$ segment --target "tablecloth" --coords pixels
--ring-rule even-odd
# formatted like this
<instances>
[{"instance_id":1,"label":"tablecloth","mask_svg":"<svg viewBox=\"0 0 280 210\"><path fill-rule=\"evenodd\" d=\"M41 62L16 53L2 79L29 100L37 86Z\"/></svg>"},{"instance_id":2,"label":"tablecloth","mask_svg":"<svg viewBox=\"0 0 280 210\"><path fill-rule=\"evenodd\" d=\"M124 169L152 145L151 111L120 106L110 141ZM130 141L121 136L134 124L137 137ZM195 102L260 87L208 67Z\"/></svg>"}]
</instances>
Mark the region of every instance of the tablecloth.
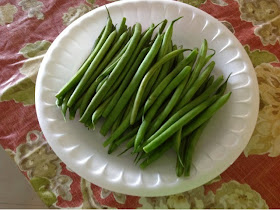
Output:
<instances>
[{"instance_id":1,"label":"tablecloth","mask_svg":"<svg viewBox=\"0 0 280 210\"><path fill-rule=\"evenodd\" d=\"M223 173L210 182L193 190L174 195L162 197L136 197L112 192L90 183L73 172L56 156L46 141L38 123L34 104L36 77L41 62L48 48L61 31L77 18L97 7L112 2L104 0L0 0L0 7L0 144L12 158L29 181L44 203L51 208L214 208L280 208L280 65L279 61L280 55L280 0L181 0L182 2L198 7L221 21L241 42L248 54L253 64L258 79L260 94L260 107L257 125L248 145L238 159Z\"/></svg>"}]
</instances>

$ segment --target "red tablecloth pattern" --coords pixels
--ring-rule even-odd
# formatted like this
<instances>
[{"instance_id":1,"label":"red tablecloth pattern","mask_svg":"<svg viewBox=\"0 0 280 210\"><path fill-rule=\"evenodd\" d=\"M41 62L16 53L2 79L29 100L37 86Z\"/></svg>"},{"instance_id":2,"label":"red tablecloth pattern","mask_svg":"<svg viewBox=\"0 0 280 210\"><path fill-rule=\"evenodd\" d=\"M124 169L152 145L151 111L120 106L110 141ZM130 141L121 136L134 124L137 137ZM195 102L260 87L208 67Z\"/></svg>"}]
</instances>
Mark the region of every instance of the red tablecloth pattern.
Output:
<instances>
[{"instance_id":1,"label":"red tablecloth pattern","mask_svg":"<svg viewBox=\"0 0 280 210\"><path fill-rule=\"evenodd\" d=\"M112 1L98 0L1 0L0 7L0 143L30 182L35 190L46 205L51 208L168 208L280 208L280 83L280 45L280 0L182 0L182 2L198 7L221 21L240 41L249 55L255 68L258 79L260 92L260 110L257 124L252 137L248 145L236 162L217 178L205 185L184 193L163 197L135 197L112 192L90 183L71 171L54 153L44 138L37 120L34 103L34 93L37 73L41 62L49 46L64 28L80 16L97 7Z\"/></svg>"}]
</instances>

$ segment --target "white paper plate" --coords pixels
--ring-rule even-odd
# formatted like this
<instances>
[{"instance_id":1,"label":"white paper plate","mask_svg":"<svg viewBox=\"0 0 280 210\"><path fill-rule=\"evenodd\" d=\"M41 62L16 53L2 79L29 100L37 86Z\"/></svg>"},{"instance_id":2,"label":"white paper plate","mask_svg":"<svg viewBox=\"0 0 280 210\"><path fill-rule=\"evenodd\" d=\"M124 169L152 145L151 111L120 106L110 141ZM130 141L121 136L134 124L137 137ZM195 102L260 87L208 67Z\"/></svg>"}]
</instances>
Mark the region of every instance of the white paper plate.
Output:
<instances>
[{"instance_id":1,"label":"white paper plate","mask_svg":"<svg viewBox=\"0 0 280 210\"><path fill-rule=\"evenodd\" d=\"M183 3L168 1L125 1L117 2L107 5L114 23L120 23L122 17L127 17L127 24L131 26L136 22L141 22L144 31L151 23L158 23L165 18L172 20L180 16L185 17L174 24L173 42L179 45L183 44L187 48L199 47L205 37L209 42L209 47L215 49L217 53L214 57L216 64L214 75L223 74L225 78L232 72L227 91L232 91L232 95L229 101L215 116L208 125L197 145L190 178L177 178L175 172L175 154L171 151L146 170L141 170L133 164L133 157L128 153L120 157L115 154L107 156L107 148L103 148L102 144L105 138L98 133L99 127L94 131L89 131L77 120L64 122L61 112L55 105L55 95L62 86L68 81L90 53L92 45L106 22L107 16L105 8L101 7L90 12L77 20L69 26L58 36L49 49L40 68L36 85L36 109L40 125L47 140L54 151L71 169L82 177L97 185L110 190L131 195L146 196L160 196L182 192L195 188L209 181L219 175L235 161L247 144L252 134L257 119L259 100L256 76L252 64L242 46L230 31L213 17L198 9Z\"/></svg>"}]
</instances>

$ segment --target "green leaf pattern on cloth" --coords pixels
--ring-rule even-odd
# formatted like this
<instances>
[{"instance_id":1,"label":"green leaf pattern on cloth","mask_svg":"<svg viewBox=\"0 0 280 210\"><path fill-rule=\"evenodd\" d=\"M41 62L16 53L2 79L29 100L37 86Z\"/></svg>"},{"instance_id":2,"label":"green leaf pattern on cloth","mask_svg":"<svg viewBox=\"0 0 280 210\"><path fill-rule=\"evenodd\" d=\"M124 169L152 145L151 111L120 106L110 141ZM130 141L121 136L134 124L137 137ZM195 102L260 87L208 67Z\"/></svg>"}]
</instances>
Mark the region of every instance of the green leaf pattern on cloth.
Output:
<instances>
[{"instance_id":1,"label":"green leaf pattern on cloth","mask_svg":"<svg viewBox=\"0 0 280 210\"><path fill-rule=\"evenodd\" d=\"M81 207L81 208L86 209L91 209L95 208L99 209L103 207L98 203L93 195L93 192L91 188L91 183L86 180L82 178L81 177L80 186L81 190L83 199L83 203Z\"/></svg>"},{"instance_id":2,"label":"green leaf pattern on cloth","mask_svg":"<svg viewBox=\"0 0 280 210\"><path fill-rule=\"evenodd\" d=\"M44 18L44 14L42 12L44 5L41 1L35 0L23 0L19 1L18 5L21 6L23 11L27 12L29 18L35 17L40 20L43 20Z\"/></svg>"},{"instance_id":3,"label":"green leaf pattern on cloth","mask_svg":"<svg viewBox=\"0 0 280 210\"><path fill-rule=\"evenodd\" d=\"M56 199L59 195L64 200L72 201L72 195L70 192L70 186L73 181L70 177L65 175L61 175L61 161L51 149L50 147L44 139L42 133L36 130L28 132L26 138L26 142L18 146L16 150L14 159L18 165L21 170L27 172L27 175L30 179L31 183L35 190L39 195L45 204L49 206L54 205L57 200Z\"/></svg>"},{"instance_id":4,"label":"green leaf pattern on cloth","mask_svg":"<svg viewBox=\"0 0 280 210\"><path fill-rule=\"evenodd\" d=\"M268 207L266 203L262 198L259 193L253 190L249 185L245 184L241 184L236 181L229 181L231 182L223 183L222 185L216 192L215 194L211 191L205 194L205 190L203 186L197 188L193 190L187 192L169 196L161 197L141 198L139 202L143 205L141 208L146 209L160 208L171 209L210 209L243 209L250 208L263 209L267 209Z\"/></svg>"},{"instance_id":5,"label":"green leaf pattern on cloth","mask_svg":"<svg viewBox=\"0 0 280 210\"><path fill-rule=\"evenodd\" d=\"M244 152L246 156L255 154L259 155L268 154L272 157L280 156L280 67L274 67L270 64L262 63L255 68L258 80L259 85L260 97L260 108L257 123L252 137Z\"/></svg>"},{"instance_id":6,"label":"green leaf pattern on cloth","mask_svg":"<svg viewBox=\"0 0 280 210\"><path fill-rule=\"evenodd\" d=\"M35 43L28 43L21 49L20 49L19 53L23 55L26 58L32 58L40 55L44 55L47 51L51 44L51 42L44 40L40 41L36 41Z\"/></svg>"},{"instance_id":7,"label":"green leaf pattern on cloth","mask_svg":"<svg viewBox=\"0 0 280 210\"><path fill-rule=\"evenodd\" d=\"M36 192L37 192L39 196L45 204L49 207L54 203L58 200L57 199L54 193L53 193L49 190L48 190L50 185L50 181L48 179L40 177L33 177L30 181L31 184L35 191Z\"/></svg>"},{"instance_id":8,"label":"green leaf pattern on cloth","mask_svg":"<svg viewBox=\"0 0 280 210\"><path fill-rule=\"evenodd\" d=\"M94 5L89 5L91 6L82 3L81 4L75 7L70 7L66 13L64 13L62 18L63 20L63 24L67 26L80 17L98 6Z\"/></svg>"},{"instance_id":9,"label":"green leaf pattern on cloth","mask_svg":"<svg viewBox=\"0 0 280 210\"><path fill-rule=\"evenodd\" d=\"M216 191L215 198L215 208L224 209L249 209L247 208L254 209L267 209L268 207L266 203L262 198L259 193L253 190L249 185L245 184L241 184L236 181L230 181L230 182L222 184L222 186Z\"/></svg>"},{"instance_id":10,"label":"green leaf pattern on cloth","mask_svg":"<svg viewBox=\"0 0 280 210\"><path fill-rule=\"evenodd\" d=\"M22 74L30 78L34 83L36 82L37 74L39 70L40 65L43 59L44 55L47 51L51 44L51 42L44 40L40 41L36 41L35 43L29 43L25 45L22 49L20 49L19 53L23 55L26 59L23 65L19 70Z\"/></svg>"},{"instance_id":11,"label":"green leaf pattern on cloth","mask_svg":"<svg viewBox=\"0 0 280 210\"><path fill-rule=\"evenodd\" d=\"M280 4L279 0L239 0L241 16L241 20L242 19L246 21L251 22L256 26L255 31L255 35L259 36L264 46L270 45L275 45L280 39Z\"/></svg>"},{"instance_id":12,"label":"green leaf pattern on cloth","mask_svg":"<svg viewBox=\"0 0 280 210\"><path fill-rule=\"evenodd\" d=\"M244 46L244 47L251 60L254 67L255 67L263 63L268 63L277 62L279 61L277 57L273 54L267 51L263 51L258 49L253 51L250 51L250 47L247 45Z\"/></svg>"},{"instance_id":13,"label":"green leaf pattern on cloth","mask_svg":"<svg viewBox=\"0 0 280 210\"><path fill-rule=\"evenodd\" d=\"M18 10L15 5L13 5L9 3L6 4L2 6L0 6L0 25L3 25L8 24L13 22L14 16L17 12Z\"/></svg>"},{"instance_id":14,"label":"green leaf pattern on cloth","mask_svg":"<svg viewBox=\"0 0 280 210\"><path fill-rule=\"evenodd\" d=\"M179 1L184 3L189 4L195 7L200 7L202 3L203 4L207 1L205 0L179 0Z\"/></svg>"},{"instance_id":15,"label":"green leaf pattern on cloth","mask_svg":"<svg viewBox=\"0 0 280 210\"><path fill-rule=\"evenodd\" d=\"M13 84L9 86L5 89L3 91L0 95L0 101L6 101L13 100L16 102L20 102L24 104L25 105L33 105L35 102L35 85L33 81L29 78L25 77L17 81Z\"/></svg>"},{"instance_id":16,"label":"green leaf pattern on cloth","mask_svg":"<svg viewBox=\"0 0 280 210\"><path fill-rule=\"evenodd\" d=\"M40 41L36 41L35 43L28 43L18 52L21 54L27 59L22 62L24 62L22 66L18 71L27 77L22 78L6 88L0 96L0 100L3 101L14 100L14 101L23 103L25 105L33 105L35 102L35 84L40 65L43 59L44 55L51 44L51 42L44 40Z\"/></svg>"}]
</instances>

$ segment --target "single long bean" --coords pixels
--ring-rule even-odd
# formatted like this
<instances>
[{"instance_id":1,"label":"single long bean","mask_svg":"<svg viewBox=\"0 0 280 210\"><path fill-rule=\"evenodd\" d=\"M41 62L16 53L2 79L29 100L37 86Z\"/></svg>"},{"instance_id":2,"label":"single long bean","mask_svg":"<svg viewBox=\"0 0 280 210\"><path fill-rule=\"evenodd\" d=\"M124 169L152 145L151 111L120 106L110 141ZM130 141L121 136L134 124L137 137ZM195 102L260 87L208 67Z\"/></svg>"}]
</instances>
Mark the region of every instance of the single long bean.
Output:
<instances>
[{"instance_id":1,"label":"single long bean","mask_svg":"<svg viewBox=\"0 0 280 210\"><path fill-rule=\"evenodd\" d=\"M67 94L66 92L65 98L64 96L63 102L61 106L61 110L64 118L65 121L66 119L66 114L68 106L67 108L67 102L68 102L71 95L73 91L74 90L70 90Z\"/></svg>"},{"instance_id":2,"label":"single long bean","mask_svg":"<svg viewBox=\"0 0 280 210\"><path fill-rule=\"evenodd\" d=\"M200 95L212 84L214 80L214 76L213 75L209 77L207 81L208 82L203 83L203 85L199 88L195 94L195 97Z\"/></svg>"},{"instance_id":3,"label":"single long bean","mask_svg":"<svg viewBox=\"0 0 280 210\"><path fill-rule=\"evenodd\" d=\"M185 150L186 140L183 140L181 145L180 146L179 157L177 154L176 169L176 173L177 177L181 177L184 173L184 164L182 164L182 160L184 160L185 152Z\"/></svg>"},{"instance_id":4,"label":"single long bean","mask_svg":"<svg viewBox=\"0 0 280 210\"><path fill-rule=\"evenodd\" d=\"M195 147L200 137L203 132L203 131L207 124L207 122L206 122L203 124L198 128L194 131L188 139L185 146L184 163L184 176L188 176L190 175L190 171L191 167L192 159L195 149Z\"/></svg>"},{"instance_id":5,"label":"single long bean","mask_svg":"<svg viewBox=\"0 0 280 210\"><path fill-rule=\"evenodd\" d=\"M101 38L105 30L106 26L104 26L101 32L95 41L93 46L93 50L94 50Z\"/></svg>"},{"instance_id":6,"label":"single long bean","mask_svg":"<svg viewBox=\"0 0 280 210\"><path fill-rule=\"evenodd\" d=\"M79 99L75 104L74 106L73 104L73 106L69 108L69 119L72 120L74 119L77 111L80 107L81 106L84 95L80 98Z\"/></svg>"},{"instance_id":7,"label":"single long bean","mask_svg":"<svg viewBox=\"0 0 280 210\"><path fill-rule=\"evenodd\" d=\"M96 89L96 92L98 92L107 80L109 76L106 76L98 85Z\"/></svg>"}]
</instances>

